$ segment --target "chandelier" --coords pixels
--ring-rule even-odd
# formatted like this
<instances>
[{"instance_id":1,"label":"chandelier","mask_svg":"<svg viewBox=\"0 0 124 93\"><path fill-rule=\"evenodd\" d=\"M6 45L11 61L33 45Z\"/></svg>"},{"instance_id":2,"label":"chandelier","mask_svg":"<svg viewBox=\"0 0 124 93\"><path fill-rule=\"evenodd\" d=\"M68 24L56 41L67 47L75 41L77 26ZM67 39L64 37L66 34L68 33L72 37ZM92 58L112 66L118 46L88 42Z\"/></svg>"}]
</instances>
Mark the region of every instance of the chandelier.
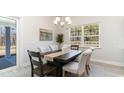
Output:
<instances>
[{"instance_id":1,"label":"chandelier","mask_svg":"<svg viewBox=\"0 0 124 93\"><path fill-rule=\"evenodd\" d=\"M71 22L70 17L66 17L60 16L61 17L56 17L54 21L55 26L56 25L61 25L59 26L64 27L64 25L71 25L72 24L72 20Z\"/></svg>"}]
</instances>

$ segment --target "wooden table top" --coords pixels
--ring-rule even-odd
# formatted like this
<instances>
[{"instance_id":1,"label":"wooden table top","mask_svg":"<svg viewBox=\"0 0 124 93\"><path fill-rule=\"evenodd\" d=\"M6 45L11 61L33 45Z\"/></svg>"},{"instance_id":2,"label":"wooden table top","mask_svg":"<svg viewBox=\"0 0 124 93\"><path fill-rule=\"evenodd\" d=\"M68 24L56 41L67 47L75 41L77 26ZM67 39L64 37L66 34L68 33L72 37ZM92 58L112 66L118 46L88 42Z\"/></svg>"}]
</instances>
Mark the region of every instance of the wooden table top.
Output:
<instances>
[{"instance_id":1,"label":"wooden table top","mask_svg":"<svg viewBox=\"0 0 124 93\"><path fill-rule=\"evenodd\" d=\"M59 60L63 61L67 61L72 58L81 54L81 52L84 52L80 50L67 50L65 51L61 51L49 54L45 55L44 58L45 60L53 62L54 61L61 61Z\"/></svg>"},{"instance_id":2,"label":"wooden table top","mask_svg":"<svg viewBox=\"0 0 124 93\"><path fill-rule=\"evenodd\" d=\"M58 56L54 58L54 61L59 62L65 63L70 61L80 55L83 51L79 50L75 50L71 51L62 55Z\"/></svg>"}]
</instances>

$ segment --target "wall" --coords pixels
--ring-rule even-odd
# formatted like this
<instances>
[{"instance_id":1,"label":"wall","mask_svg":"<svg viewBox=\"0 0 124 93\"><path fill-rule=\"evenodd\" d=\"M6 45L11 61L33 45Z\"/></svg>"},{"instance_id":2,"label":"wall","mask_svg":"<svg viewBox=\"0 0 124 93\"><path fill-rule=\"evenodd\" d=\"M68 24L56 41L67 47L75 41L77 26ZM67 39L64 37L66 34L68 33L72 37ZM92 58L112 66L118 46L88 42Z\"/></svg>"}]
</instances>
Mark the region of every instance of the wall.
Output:
<instances>
[{"instance_id":1,"label":"wall","mask_svg":"<svg viewBox=\"0 0 124 93\"><path fill-rule=\"evenodd\" d=\"M100 41L101 48L94 51L92 57L92 59L99 62L103 62L111 64L119 65L123 65L124 66L124 29L124 17L113 17L111 16L107 17L101 16L103 17L95 16L80 16L74 17L74 15L71 19L73 24L71 25L81 25L89 23L96 23L96 22L100 24ZM39 41L39 28L47 28L53 30L55 37L57 33L64 33L65 40L64 44L65 42L67 44L69 40L69 33L66 28L62 28L58 26L58 27L53 24L54 17L47 17L49 16L43 17L36 17L38 16L32 17L25 17L25 16L20 19L21 29L21 38L19 41L21 42L20 47L21 47L20 50L21 51L20 55L21 65L29 64L29 59L27 53L27 49L36 49L37 46L42 46L52 44L56 43L55 42L55 38L53 42L43 42Z\"/></svg>"},{"instance_id":2,"label":"wall","mask_svg":"<svg viewBox=\"0 0 124 93\"><path fill-rule=\"evenodd\" d=\"M21 54L20 54L21 56L20 65L25 65L29 64L29 58L27 54L27 50L29 49L30 50L36 50L36 47L41 46L49 45L50 44L54 44L55 42L55 38L57 33L56 28L53 23L53 17L45 16L39 17L41 16L23 16L23 18L22 16L20 20L21 28L21 37L19 41L20 42L21 42L20 48ZM44 28L52 30L54 34L54 40L51 42L43 42L39 41L39 28Z\"/></svg>"},{"instance_id":3,"label":"wall","mask_svg":"<svg viewBox=\"0 0 124 93\"><path fill-rule=\"evenodd\" d=\"M75 17L74 16L72 17L71 18L73 25L81 25L89 23L96 23L96 22L100 24L100 39L101 43L100 41L101 48L94 51L92 58L93 60L101 62L110 63L108 64L123 65L124 67L124 17L120 17L104 16L98 17L100 16L81 16L83 17L79 16ZM63 33L64 33L65 37L65 43L68 43L69 37L68 31L67 30L63 28L59 28L60 32Z\"/></svg>"}]
</instances>

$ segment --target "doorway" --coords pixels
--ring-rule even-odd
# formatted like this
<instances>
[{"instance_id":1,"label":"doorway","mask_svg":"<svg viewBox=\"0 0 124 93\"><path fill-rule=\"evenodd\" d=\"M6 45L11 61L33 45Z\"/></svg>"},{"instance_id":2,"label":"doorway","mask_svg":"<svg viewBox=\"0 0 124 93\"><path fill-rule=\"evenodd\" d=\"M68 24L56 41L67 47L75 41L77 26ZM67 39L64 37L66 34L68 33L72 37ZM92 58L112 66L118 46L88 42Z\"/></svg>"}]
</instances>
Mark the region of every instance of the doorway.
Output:
<instances>
[{"instance_id":1,"label":"doorway","mask_svg":"<svg viewBox=\"0 0 124 93\"><path fill-rule=\"evenodd\" d=\"M16 34L17 30L16 28L17 24L16 20L15 20L8 18L4 17L0 17L0 70L11 67L16 66L16 42L17 44L16 39Z\"/></svg>"}]
</instances>

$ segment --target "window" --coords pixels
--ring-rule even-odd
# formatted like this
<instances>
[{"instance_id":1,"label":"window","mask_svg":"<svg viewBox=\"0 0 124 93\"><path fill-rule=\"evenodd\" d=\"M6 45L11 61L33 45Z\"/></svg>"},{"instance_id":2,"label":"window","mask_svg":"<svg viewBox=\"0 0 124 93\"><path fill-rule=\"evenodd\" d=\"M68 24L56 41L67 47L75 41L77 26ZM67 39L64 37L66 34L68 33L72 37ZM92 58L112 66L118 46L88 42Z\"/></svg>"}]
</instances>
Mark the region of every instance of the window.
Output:
<instances>
[{"instance_id":1,"label":"window","mask_svg":"<svg viewBox=\"0 0 124 93\"><path fill-rule=\"evenodd\" d=\"M71 28L70 36L71 44L76 44L80 45L82 40L81 41L82 37L82 27L73 27L75 28Z\"/></svg>"},{"instance_id":2,"label":"window","mask_svg":"<svg viewBox=\"0 0 124 93\"><path fill-rule=\"evenodd\" d=\"M81 26L76 26L71 28L70 33L70 43L73 44L79 45L82 46L82 45L86 47L99 47L99 24L94 24L96 23L92 24L88 24Z\"/></svg>"}]
</instances>

